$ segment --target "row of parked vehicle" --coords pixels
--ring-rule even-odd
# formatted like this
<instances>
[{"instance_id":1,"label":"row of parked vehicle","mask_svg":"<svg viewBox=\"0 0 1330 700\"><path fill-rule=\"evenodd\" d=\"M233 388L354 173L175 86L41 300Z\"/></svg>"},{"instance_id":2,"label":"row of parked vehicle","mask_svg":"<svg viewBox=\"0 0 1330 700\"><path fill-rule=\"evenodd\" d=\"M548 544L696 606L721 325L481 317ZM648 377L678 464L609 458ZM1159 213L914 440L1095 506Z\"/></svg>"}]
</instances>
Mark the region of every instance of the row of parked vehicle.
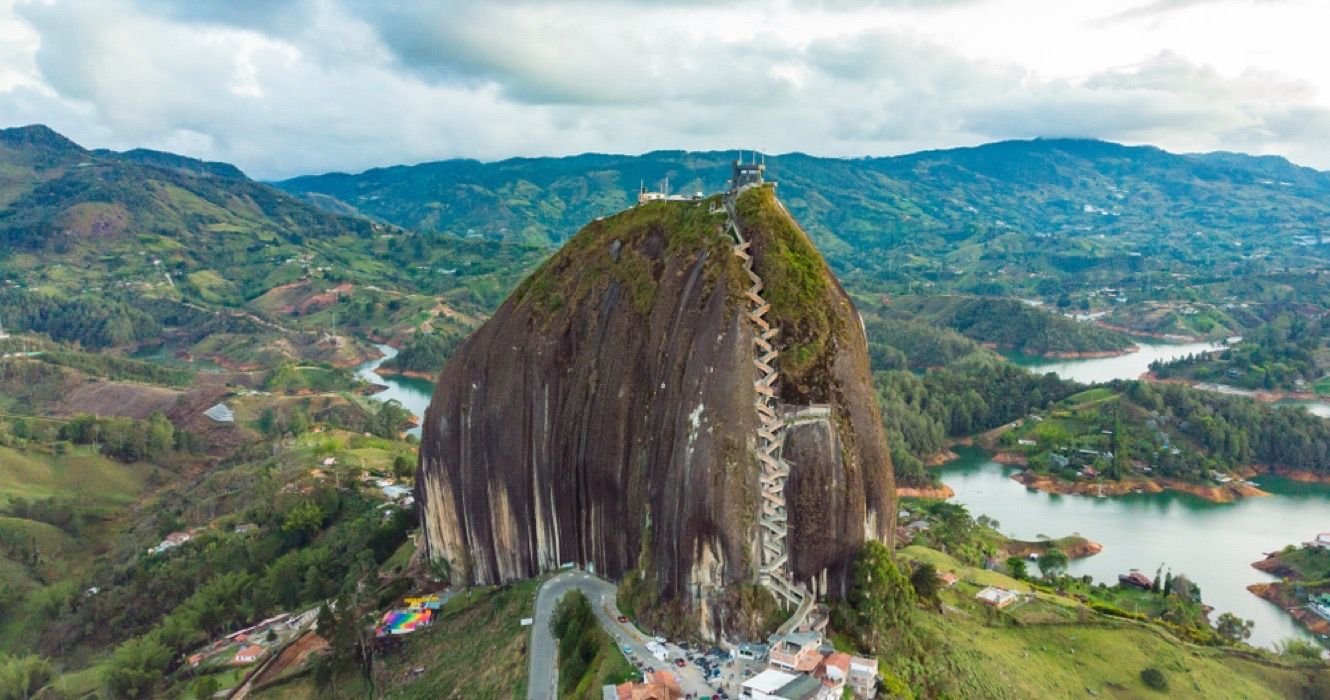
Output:
<instances>
[{"instance_id":1,"label":"row of parked vehicle","mask_svg":"<svg viewBox=\"0 0 1330 700\"><path fill-rule=\"evenodd\" d=\"M696 651L686 642L681 642L678 646L682 649L688 661L697 666L701 671L705 680L712 682L719 680L721 673L721 666L733 658L731 653L715 646L705 650L699 647ZM722 689L715 697L722 699L726 697Z\"/></svg>"}]
</instances>

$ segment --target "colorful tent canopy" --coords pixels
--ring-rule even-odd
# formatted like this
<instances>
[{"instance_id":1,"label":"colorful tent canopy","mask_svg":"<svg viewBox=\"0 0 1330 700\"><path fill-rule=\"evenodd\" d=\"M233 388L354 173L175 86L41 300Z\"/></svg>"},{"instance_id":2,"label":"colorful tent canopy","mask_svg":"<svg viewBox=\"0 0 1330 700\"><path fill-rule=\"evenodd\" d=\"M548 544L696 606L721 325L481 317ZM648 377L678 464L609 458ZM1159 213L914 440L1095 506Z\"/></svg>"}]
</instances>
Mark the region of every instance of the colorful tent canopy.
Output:
<instances>
[{"instance_id":1,"label":"colorful tent canopy","mask_svg":"<svg viewBox=\"0 0 1330 700\"><path fill-rule=\"evenodd\" d=\"M415 631L419 627L428 625L432 617L432 611L427 609L422 611L406 610L395 610L387 612L383 619L382 629L390 634L407 634Z\"/></svg>"}]
</instances>

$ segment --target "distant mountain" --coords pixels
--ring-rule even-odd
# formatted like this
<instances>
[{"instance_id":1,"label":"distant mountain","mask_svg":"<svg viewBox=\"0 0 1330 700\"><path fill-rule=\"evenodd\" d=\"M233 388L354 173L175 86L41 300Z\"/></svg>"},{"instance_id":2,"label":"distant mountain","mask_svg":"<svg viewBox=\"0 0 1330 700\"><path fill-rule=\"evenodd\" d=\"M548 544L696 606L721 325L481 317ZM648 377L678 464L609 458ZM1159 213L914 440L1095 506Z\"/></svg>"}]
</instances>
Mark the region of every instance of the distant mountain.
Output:
<instances>
[{"instance_id":1,"label":"distant mountain","mask_svg":"<svg viewBox=\"0 0 1330 700\"><path fill-rule=\"evenodd\" d=\"M235 179L246 179L245 175L238 167L225 163L200 160L171 153L147 149L135 149L119 152L100 149L92 152L99 156L124 160L162 168L176 170L189 175L204 177L217 177Z\"/></svg>"},{"instance_id":2,"label":"distant mountain","mask_svg":"<svg viewBox=\"0 0 1330 700\"><path fill-rule=\"evenodd\" d=\"M1328 250L1318 241L1330 216L1330 175L1276 158L1227 153L1188 155L1090 140L1043 139L919 153L891 158L837 159L794 154L766 157L769 178L778 181L783 200L851 284L940 284L959 291L994 294L1034 291L1041 278L1073 273L1088 283L1106 283L1143 271L1222 273L1322 264ZM275 184L321 206L350 210L406 227L548 244L561 242L587 220L630 205L640 182L652 187L666 178L674 192L715 191L721 187L736 152L659 151L636 156L590 154L560 158L519 158L492 163L458 160L298 178ZM1052 282L1040 293L1055 294Z\"/></svg>"},{"instance_id":3,"label":"distant mountain","mask_svg":"<svg viewBox=\"0 0 1330 700\"><path fill-rule=\"evenodd\" d=\"M494 242L469 241L443 234L417 234L359 216L333 213L245 175L235 166L143 149L122 152L87 150L43 125L0 130L0 305L16 310L5 319L19 330L39 330L93 346L126 346L158 335L151 318L170 322L205 310L242 308L285 321L261 328L293 325L324 333L332 327L382 337L397 336L439 317L468 329L476 315L489 311L544 252Z\"/></svg>"}]
</instances>

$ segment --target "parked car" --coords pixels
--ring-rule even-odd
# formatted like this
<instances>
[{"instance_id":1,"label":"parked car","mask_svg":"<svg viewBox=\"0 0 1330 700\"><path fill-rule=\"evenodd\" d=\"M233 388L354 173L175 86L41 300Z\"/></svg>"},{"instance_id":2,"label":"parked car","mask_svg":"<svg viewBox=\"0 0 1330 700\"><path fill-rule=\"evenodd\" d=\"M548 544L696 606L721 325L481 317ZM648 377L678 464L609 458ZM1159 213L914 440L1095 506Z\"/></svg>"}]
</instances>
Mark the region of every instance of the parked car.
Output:
<instances>
[{"instance_id":1,"label":"parked car","mask_svg":"<svg viewBox=\"0 0 1330 700\"><path fill-rule=\"evenodd\" d=\"M687 664L683 658L678 658L674 661L676 666L682 668Z\"/></svg>"},{"instance_id":2,"label":"parked car","mask_svg":"<svg viewBox=\"0 0 1330 700\"><path fill-rule=\"evenodd\" d=\"M619 615L617 619L619 623L627 623L628 621L628 617L624 615Z\"/></svg>"}]
</instances>

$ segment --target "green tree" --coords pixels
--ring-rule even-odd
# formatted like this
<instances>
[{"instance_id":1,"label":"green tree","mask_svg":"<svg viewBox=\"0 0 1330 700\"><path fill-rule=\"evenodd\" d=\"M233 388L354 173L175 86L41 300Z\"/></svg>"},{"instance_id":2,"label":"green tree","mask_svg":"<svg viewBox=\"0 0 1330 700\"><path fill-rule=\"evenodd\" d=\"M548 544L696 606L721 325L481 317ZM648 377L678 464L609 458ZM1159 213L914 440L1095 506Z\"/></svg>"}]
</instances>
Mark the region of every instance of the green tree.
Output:
<instances>
[{"instance_id":1,"label":"green tree","mask_svg":"<svg viewBox=\"0 0 1330 700\"><path fill-rule=\"evenodd\" d=\"M312 501L306 500L295 506L287 512L283 527L285 531L304 537L311 536L321 528L324 520L324 512Z\"/></svg>"},{"instance_id":2,"label":"green tree","mask_svg":"<svg viewBox=\"0 0 1330 700\"><path fill-rule=\"evenodd\" d=\"M938 597L941 586L941 581L936 568L933 564L925 562L917 565L913 570L910 577L910 582L918 599L926 602L935 607L940 603Z\"/></svg>"},{"instance_id":3,"label":"green tree","mask_svg":"<svg viewBox=\"0 0 1330 700\"><path fill-rule=\"evenodd\" d=\"M1220 635L1235 642L1244 641L1251 636L1255 621L1242 619L1229 612L1225 612L1218 617L1216 624L1216 629Z\"/></svg>"},{"instance_id":4,"label":"green tree","mask_svg":"<svg viewBox=\"0 0 1330 700\"><path fill-rule=\"evenodd\" d=\"M31 656L12 658L0 654L0 700L27 700L37 694L54 677L54 670L49 661L37 656Z\"/></svg>"},{"instance_id":5,"label":"green tree","mask_svg":"<svg viewBox=\"0 0 1330 700\"><path fill-rule=\"evenodd\" d=\"M909 626L909 618L915 604L914 592L908 578L901 572L888 549L880 542L874 540L865 543L854 563L847 601L854 613L853 626L863 646L875 653L886 646Z\"/></svg>"},{"instance_id":6,"label":"green tree","mask_svg":"<svg viewBox=\"0 0 1330 700\"><path fill-rule=\"evenodd\" d=\"M213 676L209 675L201 678L196 681L193 686L192 693L195 700L207 700L220 690L220 682Z\"/></svg>"},{"instance_id":7,"label":"green tree","mask_svg":"<svg viewBox=\"0 0 1330 700\"><path fill-rule=\"evenodd\" d=\"M1297 638L1290 637L1278 642L1275 647L1275 651L1281 656L1296 661L1319 661L1322 657L1323 650L1320 646L1313 642Z\"/></svg>"},{"instance_id":8,"label":"green tree","mask_svg":"<svg viewBox=\"0 0 1330 700\"><path fill-rule=\"evenodd\" d=\"M1011 576L1019 580L1029 580L1028 566L1025 560L1019 557L1011 557L1004 562Z\"/></svg>"},{"instance_id":9,"label":"green tree","mask_svg":"<svg viewBox=\"0 0 1330 700\"><path fill-rule=\"evenodd\" d=\"M107 694L114 698L138 699L151 697L156 686L163 678L172 658L172 651L153 634L129 640L117 647L102 674L102 682Z\"/></svg>"},{"instance_id":10,"label":"green tree","mask_svg":"<svg viewBox=\"0 0 1330 700\"><path fill-rule=\"evenodd\" d=\"M302 406L297 406L291 411L287 422L289 431L294 435L298 436L303 434L308 431L311 425L311 421L307 410Z\"/></svg>"},{"instance_id":11,"label":"green tree","mask_svg":"<svg viewBox=\"0 0 1330 700\"><path fill-rule=\"evenodd\" d=\"M393 467L393 474L399 478L413 477L416 469L416 461L405 455L398 455L394 458Z\"/></svg>"},{"instance_id":12,"label":"green tree","mask_svg":"<svg viewBox=\"0 0 1330 700\"><path fill-rule=\"evenodd\" d=\"M557 604L550 623L551 630L559 641L558 661L560 685L565 695L578 686L600 649L602 633L595 618L591 603L581 591L574 590L564 595Z\"/></svg>"},{"instance_id":13,"label":"green tree","mask_svg":"<svg viewBox=\"0 0 1330 700\"><path fill-rule=\"evenodd\" d=\"M337 629L337 620L335 614L326 601L324 601L319 608L316 619L316 629L320 634L326 638L331 636L333 630Z\"/></svg>"},{"instance_id":14,"label":"green tree","mask_svg":"<svg viewBox=\"0 0 1330 700\"><path fill-rule=\"evenodd\" d=\"M1065 573L1069 562L1068 556L1055 546L1049 546L1046 552L1038 558L1037 563L1044 578L1055 578Z\"/></svg>"},{"instance_id":15,"label":"green tree","mask_svg":"<svg viewBox=\"0 0 1330 700\"><path fill-rule=\"evenodd\" d=\"M278 434L277 425L278 421L276 412L273 407L267 407L262 412L259 418L256 426L260 433L267 437L274 437Z\"/></svg>"}]
</instances>

